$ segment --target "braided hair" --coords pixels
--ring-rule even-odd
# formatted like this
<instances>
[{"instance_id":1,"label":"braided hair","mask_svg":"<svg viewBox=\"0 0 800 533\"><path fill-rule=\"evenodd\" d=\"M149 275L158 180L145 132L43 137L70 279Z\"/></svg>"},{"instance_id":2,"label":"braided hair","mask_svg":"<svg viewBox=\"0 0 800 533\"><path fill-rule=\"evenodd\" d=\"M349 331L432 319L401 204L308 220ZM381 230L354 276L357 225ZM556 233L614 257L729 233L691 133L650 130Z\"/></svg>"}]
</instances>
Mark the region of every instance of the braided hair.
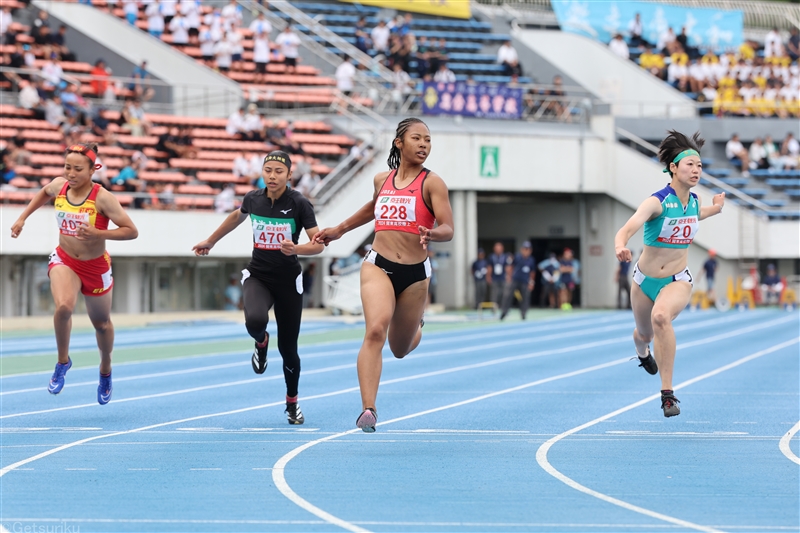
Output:
<instances>
[{"instance_id":1,"label":"braided hair","mask_svg":"<svg viewBox=\"0 0 800 533\"><path fill-rule=\"evenodd\" d=\"M398 124L395 135L387 162L390 169L395 169L399 168L401 157L400 149L395 145L395 141L400 139L401 141L411 124L420 123L427 126L423 121L417 118L411 117L403 120Z\"/></svg>"},{"instance_id":2,"label":"braided hair","mask_svg":"<svg viewBox=\"0 0 800 533\"><path fill-rule=\"evenodd\" d=\"M668 135L661 143L659 147L658 157L660 162L665 165L665 167L670 174L669 169L670 165L674 160L676 156L685 150L692 149L699 152L706 141L700 137L700 132L695 132L691 138L675 130L669 130Z\"/></svg>"}]
</instances>

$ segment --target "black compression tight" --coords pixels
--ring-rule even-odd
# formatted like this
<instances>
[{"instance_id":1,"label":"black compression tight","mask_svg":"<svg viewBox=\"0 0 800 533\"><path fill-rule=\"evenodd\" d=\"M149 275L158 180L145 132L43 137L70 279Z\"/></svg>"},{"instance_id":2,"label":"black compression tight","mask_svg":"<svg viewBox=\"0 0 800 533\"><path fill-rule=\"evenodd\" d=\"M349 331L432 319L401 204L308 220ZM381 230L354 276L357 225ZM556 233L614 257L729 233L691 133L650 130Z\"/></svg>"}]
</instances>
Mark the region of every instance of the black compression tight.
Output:
<instances>
[{"instance_id":1,"label":"black compression tight","mask_svg":"<svg viewBox=\"0 0 800 533\"><path fill-rule=\"evenodd\" d=\"M250 275L243 283L243 301L247 331L252 338L259 342L264 340L267 325L269 318L268 312L274 305L278 336L278 348L283 360L283 369L287 390L287 397L297 397L300 369L300 360L297 347L302 311L302 294L298 294L295 279L271 280L257 279Z\"/></svg>"}]
</instances>

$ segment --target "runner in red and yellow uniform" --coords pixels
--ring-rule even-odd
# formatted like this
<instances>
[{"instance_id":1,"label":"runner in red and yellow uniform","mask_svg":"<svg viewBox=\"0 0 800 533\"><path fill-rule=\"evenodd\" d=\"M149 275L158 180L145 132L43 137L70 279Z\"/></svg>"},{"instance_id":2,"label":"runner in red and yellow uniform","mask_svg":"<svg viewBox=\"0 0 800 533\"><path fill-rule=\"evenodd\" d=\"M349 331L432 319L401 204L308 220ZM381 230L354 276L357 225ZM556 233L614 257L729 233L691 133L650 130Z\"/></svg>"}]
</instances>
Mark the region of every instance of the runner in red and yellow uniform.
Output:
<instances>
[{"instance_id":1,"label":"runner in red and yellow uniform","mask_svg":"<svg viewBox=\"0 0 800 533\"><path fill-rule=\"evenodd\" d=\"M79 293L84 294L87 311L95 329L101 358L97 400L102 405L109 402L112 394L111 371L111 356L113 348L114 330L110 318L113 282L110 256L105 249L105 240L132 240L138 236L138 231L115 197L99 185L92 182L92 175L96 169L97 147L92 144L76 144L66 150L64 177L57 178L39 191L11 228L12 239L19 236L28 217L48 202L50 197L55 197L55 218L60 235L58 248L51 254L48 271L56 309L54 321L58 353L58 362L48 387L50 393L57 394L63 389L66 373L72 365L69 353L72 317ZM108 230L109 220L117 225L116 229Z\"/></svg>"}]
</instances>

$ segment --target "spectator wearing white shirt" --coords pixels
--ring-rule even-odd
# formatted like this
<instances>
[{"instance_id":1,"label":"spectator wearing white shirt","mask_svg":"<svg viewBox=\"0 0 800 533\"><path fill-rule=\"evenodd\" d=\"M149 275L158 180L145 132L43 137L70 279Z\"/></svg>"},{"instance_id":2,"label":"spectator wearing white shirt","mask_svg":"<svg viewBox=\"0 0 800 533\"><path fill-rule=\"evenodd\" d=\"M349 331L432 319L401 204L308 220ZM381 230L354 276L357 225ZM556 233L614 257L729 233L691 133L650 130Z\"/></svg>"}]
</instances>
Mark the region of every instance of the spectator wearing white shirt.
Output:
<instances>
[{"instance_id":1,"label":"spectator wearing white shirt","mask_svg":"<svg viewBox=\"0 0 800 533\"><path fill-rule=\"evenodd\" d=\"M123 0L123 8L125 15L126 19L130 25L135 25L138 18L139 6L138 0Z\"/></svg>"},{"instance_id":2,"label":"spectator wearing white shirt","mask_svg":"<svg viewBox=\"0 0 800 533\"><path fill-rule=\"evenodd\" d=\"M356 74L356 70L354 66L347 55L343 55L343 60L336 69L335 76L337 84L337 89L349 97L352 92L354 87L354 78Z\"/></svg>"},{"instance_id":3,"label":"spectator wearing white shirt","mask_svg":"<svg viewBox=\"0 0 800 533\"><path fill-rule=\"evenodd\" d=\"M245 113L245 108L242 107L230 115L226 127L226 132L230 135L239 137L246 132Z\"/></svg>"},{"instance_id":4,"label":"spectator wearing white shirt","mask_svg":"<svg viewBox=\"0 0 800 533\"><path fill-rule=\"evenodd\" d=\"M169 24L169 28L172 35L172 45L187 45L189 42L189 36L188 32L189 28L188 23L185 17L183 17L181 13L177 13L173 18Z\"/></svg>"},{"instance_id":5,"label":"spectator wearing white shirt","mask_svg":"<svg viewBox=\"0 0 800 533\"><path fill-rule=\"evenodd\" d=\"M9 6L3 6L0 12L0 37L2 37L2 44L12 44L14 39L8 32L9 28L14 21L13 20L11 9Z\"/></svg>"},{"instance_id":6,"label":"spectator wearing white shirt","mask_svg":"<svg viewBox=\"0 0 800 533\"><path fill-rule=\"evenodd\" d=\"M234 159L232 171L233 175L238 178L246 178L249 184L257 180L261 173L261 162L259 158L256 154L250 155L245 151L241 151L238 156Z\"/></svg>"},{"instance_id":7,"label":"spectator wearing white shirt","mask_svg":"<svg viewBox=\"0 0 800 533\"><path fill-rule=\"evenodd\" d=\"M19 84L20 90L18 97L19 105L21 108L30 110L36 108L40 102L40 97L35 87L27 80L20 80Z\"/></svg>"},{"instance_id":8,"label":"spectator wearing white shirt","mask_svg":"<svg viewBox=\"0 0 800 533\"><path fill-rule=\"evenodd\" d=\"M764 58L781 57L784 55L783 49L784 49L782 38L777 27L773 27L771 31L767 33L764 43Z\"/></svg>"},{"instance_id":9,"label":"spectator wearing white shirt","mask_svg":"<svg viewBox=\"0 0 800 533\"><path fill-rule=\"evenodd\" d=\"M784 169L796 169L800 163L797 158L800 158L800 143L794 136L792 132L788 132L782 144L780 153L781 157L781 162Z\"/></svg>"},{"instance_id":10,"label":"spectator wearing white shirt","mask_svg":"<svg viewBox=\"0 0 800 533\"><path fill-rule=\"evenodd\" d=\"M281 52L284 57L284 62L287 68L287 73L294 73L296 69L297 61L299 54L299 48L301 41L299 37L292 30L291 24L287 24L283 32L276 38L276 43L280 48Z\"/></svg>"},{"instance_id":11,"label":"spectator wearing white shirt","mask_svg":"<svg viewBox=\"0 0 800 533\"><path fill-rule=\"evenodd\" d=\"M225 73L230 71L233 52L233 47L229 40L225 39L222 39L214 45L214 53L216 61L216 65L218 70Z\"/></svg>"},{"instance_id":12,"label":"spectator wearing white shirt","mask_svg":"<svg viewBox=\"0 0 800 533\"><path fill-rule=\"evenodd\" d=\"M236 0L232 0L222 8L221 14L226 31L234 25L241 25L243 18L242 11Z\"/></svg>"},{"instance_id":13,"label":"spectator wearing white shirt","mask_svg":"<svg viewBox=\"0 0 800 533\"><path fill-rule=\"evenodd\" d=\"M512 46L510 41L506 41L499 47L497 58L497 63L503 66L503 75L508 76L516 75L518 76L522 75L522 70L519 64L519 60L517 52Z\"/></svg>"},{"instance_id":14,"label":"spectator wearing white shirt","mask_svg":"<svg viewBox=\"0 0 800 533\"><path fill-rule=\"evenodd\" d=\"M676 36L672 27L668 27L668 29L660 34L659 39L656 48L666 55L670 55L676 51L678 43L677 44Z\"/></svg>"},{"instance_id":15,"label":"spectator wearing white shirt","mask_svg":"<svg viewBox=\"0 0 800 533\"><path fill-rule=\"evenodd\" d=\"M749 154L740 141L738 134L734 133L731 138L726 144L725 149L726 156L731 163L735 164L734 159L738 158L741 161L742 175L749 178Z\"/></svg>"},{"instance_id":16,"label":"spectator wearing white shirt","mask_svg":"<svg viewBox=\"0 0 800 533\"><path fill-rule=\"evenodd\" d=\"M266 79L267 65L270 60L270 44L268 36L268 32L255 32L253 41L254 43L253 54L253 58L255 65L255 72L254 83L264 83Z\"/></svg>"},{"instance_id":17,"label":"spectator wearing white shirt","mask_svg":"<svg viewBox=\"0 0 800 533\"><path fill-rule=\"evenodd\" d=\"M198 37L202 59L205 64L209 67L213 65L215 53L214 49L216 41L213 37L212 32L208 27L204 27L201 31Z\"/></svg>"},{"instance_id":18,"label":"spectator wearing white shirt","mask_svg":"<svg viewBox=\"0 0 800 533\"><path fill-rule=\"evenodd\" d=\"M50 57L43 65L41 71L41 75L45 82L45 89L49 91L54 91L60 84L63 74L63 69L57 61L57 53L51 53Z\"/></svg>"},{"instance_id":19,"label":"spectator wearing white shirt","mask_svg":"<svg viewBox=\"0 0 800 533\"><path fill-rule=\"evenodd\" d=\"M773 140L770 135L766 135L763 143L767 156L766 156L769 163L770 167L775 168L779 168L780 162L780 153Z\"/></svg>"},{"instance_id":20,"label":"spectator wearing white shirt","mask_svg":"<svg viewBox=\"0 0 800 533\"><path fill-rule=\"evenodd\" d=\"M632 20L628 23L628 32L631 44L633 46L641 47L642 46L649 47L653 45L643 38L643 24L641 20L641 15L637 12Z\"/></svg>"},{"instance_id":21,"label":"spectator wearing white shirt","mask_svg":"<svg viewBox=\"0 0 800 533\"><path fill-rule=\"evenodd\" d=\"M254 35L260 33L266 34L268 38L272 31L272 26L270 22L266 19L264 13L260 12L259 13L258 17L251 22L249 29Z\"/></svg>"},{"instance_id":22,"label":"spectator wearing white shirt","mask_svg":"<svg viewBox=\"0 0 800 533\"><path fill-rule=\"evenodd\" d=\"M686 92L688 88L689 75L687 66L678 61L672 61L667 69L667 81L681 91Z\"/></svg>"},{"instance_id":23,"label":"spectator wearing white shirt","mask_svg":"<svg viewBox=\"0 0 800 533\"><path fill-rule=\"evenodd\" d=\"M222 39L224 35L224 25L220 9L215 7L212 12L205 15L204 20L203 18L204 25L208 27L213 39L214 43Z\"/></svg>"},{"instance_id":24,"label":"spectator wearing white shirt","mask_svg":"<svg viewBox=\"0 0 800 533\"><path fill-rule=\"evenodd\" d=\"M198 44L198 40L201 23L200 3L199 0L181 0L180 7L179 5L180 12L184 17L188 25L189 42L194 45Z\"/></svg>"},{"instance_id":25,"label":"spectator wearing white shirt","mask_svg":"<svg viewBox=\"0 0 800 533\"><path fill-rule=\"evenodd\" d=\"M706 79L707 72L703 65L696 60L692 60L689 65L688 72L690 87L691 91L697 94L701 92L707 83L707 77Z\"/></svg>"},{"instance_id":26,"label":"spectator wearing white shirt","mask_svg":"<svg viewBox=\"0 0 800 533\"><path fill-rule=\"evenodd\" d=\"M215 196L214 203L214 208L216 213L228 213L234 210L235 204L235 186L231 182L225 185L222 191Z\"/></svg>"},{"instance_id":27,"label":"spectator wearing white shirt","mask_svg":"<svg viewBox=\"0 0 800 533\"><path fill-rule=\"evenodd\" d=\"M248 105L248 111L244 118L244 138L253 141L264 141L264 136L265 126L261 116L258 112L257 104L252 103Z\"/></svg>"},{"instance_id":28,"label":"spectator wearing white shirt","mask_svg":"<svg viewBox=\"0 0 800 533\"><path fill-rule=\"evenodd\" d=\"M55 126L59 126L67 119L59 96L55 95L52 99L46 101L45 106L45 120L49 123Z\"/></svg>"},{"instance_id":29,"label":"spectator wearing white shirt","mask_svg":"<svg viewBox=\"0 0 800 533\"><path fill-rule=\"evenodd\" d=\"M302 194L307 198L312 199L313 197L311 193L320 182L321 180L320 176L315 172L311 171L303 174L296 186L296 190Z\"/></svg>"},{"instance_id":30,"label":"spectator wearing white shirt","mask_svg":"<svg viewBox=\"0 0 800 533\"><path fill-rule=\"evenodd\" d=\"M442 83L455 83L456 79L455 74L448 68L446 63L442 62L434 76L434 81Z\"/></svg>"},{"instance_id":31,"label":"spectator wearing white shirt","mask_svg":"<svg viewBox=\"0 0 800 533\"><path fill-rule=\"evenodd\" d=\"M392 76L393 80L393 86L392 97L398 108L402 105L406 95L410 93L414 84L409 74L402 69L402 64L396 63L393 68L393 72Z\"/></svg>"},{"instance_id":32,"label":"spectator wearing white shirt","mask_svg":"<svg viewBox=\"0 0 800 533\"><path fill-rule=\"evenodd\" d=\"M172 19L178 11L178 0L160 0L160 4L161 12L164 18L165 27L169 25Z\"/></svg>"},{"instance_id":33,"label":"spectator wearing white shirt","mask_svg":"<svg viewBox=\"0 0 800 533\"><path fill-rule=\"evenodd\" d=\"M242 59L244 50L242 33L241 35L237 24L232 24L226 35L226 38L232 46L232 61L231 70L238 71L243 70L243 64Z\"/></svg>"},{"instance_id":34,"label":"spectator wearing white shirt","mask_svg":"<svg viewBox=\"0 0 800 533\"><path fill-rule=\"evenodd\" d=\"M159 0L155 0L149 4L145 10L145 14L147 18L148 28L148 32L153 36L160 39L164 31L165 27L163 14L161 12L161 6Z\"/></svg>"},{"instance_id":35,"label":"spectator wearing white shirt","mask_svg":"<svg viewBox=\"0 0 800 533\"><path fill-rule=\"evenodd\" d=\"M765 169L769 168L769 162L767 156L767 151L763 143L761 138L756 138L749 148L750 166L751 169Z\"/></svg>"},{"instance_id":36,"label":"spectator wearing white shirt","mask_svg":"<svg viewBox=\"0 0 800 533\"><path fill-rule=\"evenodd\" d=\"M373 48L379 53L387 54L391 30L387 26L385 20L380 20L377 25L372 31L370 35L373 43Z\"/></svg>"},{"instance_id":37,"label":"spectator wearing white shirt","mask_svg":"<svg viewBox=\"0 0 800 533\"><path fill-rule=\"evenodd\" d=\"M623 59L627 60L630 58L630 54L629 49L627 44L624 40L621 34L616 34L613 39L609 43L609 48L614 54Z\"/></svg>"}]
</instances>

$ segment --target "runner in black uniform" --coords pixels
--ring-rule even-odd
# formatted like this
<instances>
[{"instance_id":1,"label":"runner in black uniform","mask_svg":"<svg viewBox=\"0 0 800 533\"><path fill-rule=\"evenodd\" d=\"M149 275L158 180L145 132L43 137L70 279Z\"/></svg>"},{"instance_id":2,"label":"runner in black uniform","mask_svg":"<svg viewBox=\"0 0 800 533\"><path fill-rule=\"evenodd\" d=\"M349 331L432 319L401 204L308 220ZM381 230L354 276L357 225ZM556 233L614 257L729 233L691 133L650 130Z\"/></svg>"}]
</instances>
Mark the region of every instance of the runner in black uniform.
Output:
<instances>
[{"instance_id":1,"label":"runner in black uniform","mask_svg":"<svg viewBox=\"0 0 800 533\"><path fill-rule=\"evenodd\" d=\"M254 248L251 261L246 269L242 271L243 299L247 332L256 340L252 363L255 372L260 375L266 371L269 336L266 330L269 309L274 305L278 334L278 349L283 359L285 380L287 388L286 413L290 424L303 424L304 418L297 401L300 363L297 347L302 311L302 274L297 255L316 255L324 249L324 245L311 242L301 245L297 244L301 229L305 229L309 239L313 239L318 230L312 205L302 194L286 187L291 175L291 160L286 152L274 151L265 157L261 172L267 187L246 193L240 208L232 212L209 238L193 247L195 255L207 255L214 245L248 218L252 224Z\"/></svg>"}]
</instances>

